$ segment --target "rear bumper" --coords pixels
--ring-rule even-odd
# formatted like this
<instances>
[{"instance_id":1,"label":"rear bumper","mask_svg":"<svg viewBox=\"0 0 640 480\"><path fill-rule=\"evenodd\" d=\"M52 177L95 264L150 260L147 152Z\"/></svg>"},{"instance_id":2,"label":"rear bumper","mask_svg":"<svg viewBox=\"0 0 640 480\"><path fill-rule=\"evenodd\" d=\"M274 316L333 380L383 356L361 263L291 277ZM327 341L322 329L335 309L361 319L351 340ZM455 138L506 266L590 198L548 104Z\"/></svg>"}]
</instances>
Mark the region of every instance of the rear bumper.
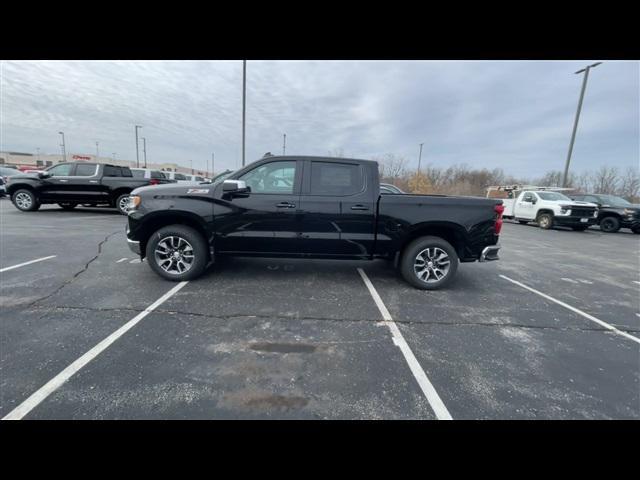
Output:
<instances>
[{"instance_id":1,"label":"rear bumper","mask_svg":"<svg viewBox=\"0 0 640 480\"><path fill-rule=\"evenodd\" d=\"M480 263L481 262L500 260L499 259L498 253L501 247L497 245L491 245L493 246L488 246L483 249L479 258Z\"/></svg>"}]
</instances>

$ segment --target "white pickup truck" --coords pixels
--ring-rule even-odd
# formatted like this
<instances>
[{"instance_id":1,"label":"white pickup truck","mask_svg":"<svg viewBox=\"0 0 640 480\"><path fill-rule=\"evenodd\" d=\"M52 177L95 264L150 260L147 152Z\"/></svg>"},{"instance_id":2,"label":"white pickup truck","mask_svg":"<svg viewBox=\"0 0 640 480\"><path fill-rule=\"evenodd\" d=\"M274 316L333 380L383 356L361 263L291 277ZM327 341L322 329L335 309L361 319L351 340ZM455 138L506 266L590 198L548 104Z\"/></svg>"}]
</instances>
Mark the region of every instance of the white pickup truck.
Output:
<instances>
[{"instance_id":1,"label":"white pickup truck","mask_svg":"<svg viewBox=\"0 0 640 480\"><path fill-rule=\"evenodd\" d=\"M590 226L597 223L598 213L598 205L593 203L572 200L568 197L556 191L548 191L524 190L514 199L504 199L503 203L505 208L503 218L512 218L523 224L534 221L538 223L540 228L549 229L555 226L565 226L577 231L584 231Z\"/></svg>"}]
</instances>

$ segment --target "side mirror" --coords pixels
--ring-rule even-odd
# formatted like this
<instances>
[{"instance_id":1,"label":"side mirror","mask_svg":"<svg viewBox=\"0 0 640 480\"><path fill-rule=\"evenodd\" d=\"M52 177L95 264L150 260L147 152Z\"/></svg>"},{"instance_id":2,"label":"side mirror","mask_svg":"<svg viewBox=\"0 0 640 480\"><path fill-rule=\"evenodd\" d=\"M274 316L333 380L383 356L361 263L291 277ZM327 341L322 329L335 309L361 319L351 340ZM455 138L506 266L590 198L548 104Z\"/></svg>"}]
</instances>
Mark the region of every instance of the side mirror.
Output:
<instances>
[{"instance_id":1,"label":"side mirror","mask_svg":"<svg viewBox=\"0 0 640 480\"><path fill-rule=\"evenodd\" d=\"M39 178L43 179L51 177L51 174L47 172L41 172L37 174Z\"/></svg>"},{"instance_id":2,"label":"side mirror","mask_svg":"<svg viewBox=\"0 0 640 480\"><path fill-rule=\"evenodd\" d=\"M531 201L531 203L535 205L537 203L537 199L533 198Z\"/></svg>"},{"instance_id":3,"label":"side mirror","mask_svg":"<svg viewBox=\"0 0 640 480\"><path fill-rule=\"evenodd\" d=\"M242 180L224 180L223 185L223 192L227 194L233 194L248 193L250 192L250 188L246 186L246 182Z\"/></svg>"}]
</instances>

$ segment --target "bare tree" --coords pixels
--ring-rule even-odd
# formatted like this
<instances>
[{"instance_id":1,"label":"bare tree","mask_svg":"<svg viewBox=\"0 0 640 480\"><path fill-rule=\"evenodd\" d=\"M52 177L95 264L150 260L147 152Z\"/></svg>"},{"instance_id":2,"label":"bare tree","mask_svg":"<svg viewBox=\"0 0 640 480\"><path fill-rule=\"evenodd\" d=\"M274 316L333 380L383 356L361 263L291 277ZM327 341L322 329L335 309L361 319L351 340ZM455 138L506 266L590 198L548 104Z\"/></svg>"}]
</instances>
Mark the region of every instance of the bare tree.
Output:
<instances>
[{"instance_id":1,"label":"bare tree","mask_svg":"<svg viewBox=\"0 0 640 480\"><path fill-rule=\"evenodd\" d=\"M592 185L593 193L608 194L615 194L618 186L619 180L618 169L614 167L601 166L594 174L592 180Z\"/></svg>"},{"instance_id":2,"label":"bare tree","mask_svg":"<svg viewBox=\"0 0 640 480\"><path fill-rule=\"evenodd\" d=\"M620 184L618 192L620 196L624 197L631 202L636 202L640 201L640 172L638 168L630 166L624 172L620 180Z\"/></svg>"},{"instance_id":3,"label":"bare tree","mask_svg":"<svg viewBox=\"0 0 640 480\"><path fill-rule=\"evenodd\" d=\"M328 151L328 156L331 157L344 157L344 151L342 148L339 148L335 149Z\"/></svg>"},{"instance_id":4,"label":"bare tree","mask_svg":"<svg viewBox=\"0 0 640 480\"><path fill-rule=\"evenodd\" d=\"M389 153L375 159L379 162L380 175L383 180L387 180L396 185L401 177L406 183L407 179L407 168L406 170L407 159L404 157Z\"/></svg>"}]
</instances>

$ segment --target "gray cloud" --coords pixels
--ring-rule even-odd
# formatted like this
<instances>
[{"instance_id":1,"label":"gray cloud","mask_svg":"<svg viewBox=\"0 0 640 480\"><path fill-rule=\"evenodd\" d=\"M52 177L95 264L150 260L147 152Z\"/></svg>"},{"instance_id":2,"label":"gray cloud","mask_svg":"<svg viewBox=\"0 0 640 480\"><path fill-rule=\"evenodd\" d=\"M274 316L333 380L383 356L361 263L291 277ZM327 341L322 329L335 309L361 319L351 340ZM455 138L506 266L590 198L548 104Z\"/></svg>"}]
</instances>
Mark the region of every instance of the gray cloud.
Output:
<instances>
[{"instance_id":1,"label":"gray cloud","mask_svg":"<svg viewBox=\"0 0 640 480\"><path fill-rule=\"evenodd\" d=\"M535 177L547 170L563 168L582 77L572 73L590 62L456 61L249 61L247 71L247 161L258 159L265 151L281 152L283 133L287 132L287 154L325 154L330 150L341 149L350 156L367 158L389 152L406 156L416 165L419 142L424 142L423 162L443 166L460 163L489 168L501 167L511 174ZM116 62L2 61L0 71L0 150L59 153L57 132L64 129L70 153L93 153L98 139L102 154L116 152L119 159L135 159L134 124L142 124L150 161L175 162L202 168L215 150L217 169L237 167L241 157L241 62L218 61ZM576 170L596 168L601 165L639 166L639 131L640 77L639 62L607 62L591 72L572 163Z\"/></svg>"}]
</instances>

